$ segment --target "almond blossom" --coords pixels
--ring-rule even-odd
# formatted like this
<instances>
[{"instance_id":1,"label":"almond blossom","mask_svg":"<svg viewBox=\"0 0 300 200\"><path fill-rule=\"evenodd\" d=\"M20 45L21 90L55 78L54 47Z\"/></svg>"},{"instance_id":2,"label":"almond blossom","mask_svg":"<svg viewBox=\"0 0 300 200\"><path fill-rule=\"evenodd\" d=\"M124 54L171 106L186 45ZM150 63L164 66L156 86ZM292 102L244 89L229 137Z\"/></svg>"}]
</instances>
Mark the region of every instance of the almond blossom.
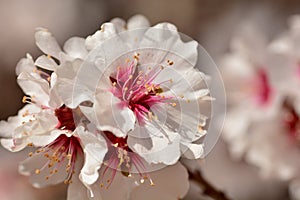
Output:
<instances>
[{"instance_id":1,"label":"almond blossom","mask_svg":"<svg viewBox=\"0 0 300 200\"><path fill-rule=\"evenodd\" d=\"M61 63L65 62L80 61L84 56L86 52L84 45L84 39L78 38L72 38L67 41L64 46L65 52L61 50L51 33L43 29L38 29L35 35L37 45L48 56L42 55L34 62L29 53L26 58L21 59L18 64L16 70L18 77L18 83L26 95L22 101L27 104L19 112L17 116L11 117L6 121L0 121L2 138L1 143L4 147L13 152L21 150L28 146L36 148L29 154L29 158L20 164L19 171L25 175L30 175L30 180L35 187L41 187L62 182L68 184L73 182L74 173L77 181L83 162L83 153L82 144L87 138L94 137L91 133L85 131L82 126L77 127L76 122L76 116L80 120L82 116L79 109L71 109L66 106L56 94L55 89L55 84L56 76L55 71ZM107 149L103 148L103 157ZM102 144L104 148L106 144L103 140Z\"/></svg>"},{"instance_id":2,"label":"almond blossom","mask_svg":"<svg viewBox=\"0 0 300 200\"><path fill-rule=\"evenodd\" d=\"M227 90L229 111L227 113L227 117L224 129L224 138L229 144L229 148L231 153L234 158L241 158L247 150L247 146L251 143L249 131L251 131L252 124L271 117L275 116L279 111L280 106L282 102L282 95L277 91L277 87L274 86L271 72L273 68L269 61L269 55L267 50L268 46L268 40L256 27L250 24L245 24L231 41L230 52L220 60L221 70Z\"/></svg>"},{"instance_id":3,"label":"almond blossom","mask_svg":"<svg viewBox=\"0 0 300 200\"><path fill-rule=\"evenodd\" d=\"M206 86L207 76L196 68L198 45L193 39L185 43L174 25L167 23L161 23L151 27L149 21L141 15L135 15L126 22L120 18L116 18L102 25L100 30L85 39L76 37L67 40L62 50L51 33L45 29L38 29L35 35L36 43L44 54L34 60L29 54L17 64L18 83L26 95L22 101L27 104L19 111L18 115L0 122L2 146L13 152L22 150L28 146L32 149L27 159L21 163L19 169L20 173L30 176L30 180L35 187L42 187L63 182L68 185L68 199L121 199L159 199L169 200L183 198L187 193L189 186L187 169L179 163L179 158L197 159L203 157L203 138L206 133L205 129L207 117L201 113L200 102L212 99Z\"/></svg>"}]
</instances>

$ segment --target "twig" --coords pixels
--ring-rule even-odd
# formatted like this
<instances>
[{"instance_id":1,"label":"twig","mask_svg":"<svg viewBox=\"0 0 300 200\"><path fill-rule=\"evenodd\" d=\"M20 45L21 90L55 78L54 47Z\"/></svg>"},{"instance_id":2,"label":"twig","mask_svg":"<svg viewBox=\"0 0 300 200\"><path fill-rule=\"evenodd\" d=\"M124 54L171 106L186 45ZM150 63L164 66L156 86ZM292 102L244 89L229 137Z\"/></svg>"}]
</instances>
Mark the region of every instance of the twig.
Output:
<instances>
[{"instance_id":1,"label":"twig","mask_svg":"<svg viewBox=\"0 0 300 200\"><path fill-rule=\"evenodd\" d=\"M230 200L223 192L217 189L206 180L205 179L202 175L200 171L198 170L194 172L191 172L189 169L188 171L190 180L191 180L197 183L203 190L203 194L208 196L215 200Z\"/></svg>"}]
</instances>

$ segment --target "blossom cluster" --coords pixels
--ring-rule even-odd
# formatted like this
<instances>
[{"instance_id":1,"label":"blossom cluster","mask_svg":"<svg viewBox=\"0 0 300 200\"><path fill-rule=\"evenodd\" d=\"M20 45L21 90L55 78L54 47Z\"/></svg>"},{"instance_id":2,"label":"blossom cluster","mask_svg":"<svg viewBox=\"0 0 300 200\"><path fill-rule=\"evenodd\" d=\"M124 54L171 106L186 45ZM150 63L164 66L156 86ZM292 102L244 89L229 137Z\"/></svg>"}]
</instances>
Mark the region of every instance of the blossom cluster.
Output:
<instances>
[{"instance_id":1,"label":"blossom cluster","mask_svg":"<svg viewBox=\"0 0 300 200\"><path fill-rule=\"evenodd\" d=\"M36 44L44 54L35 59L28 54L18 62L16 69L17 82L25 94L22 101L26 104L16 115L0 122L1 145L14 153L27 148L31 149L27 159L20 164L19 173L29 176L32 185L39 188L63 182L68 185L68 199L149 199L179 199L185 196L189 187L187 169L179 162L179 158L198 159L204 155L202 139L205 134L206 117L200 113L200 102L210 99L209 90L204 86L207 76L196 68L198 43L194 41L183 42L175 26L169 23L161 23L151 27L147 19L139 14L126 21L116 18L102 25L101 29L86 38L73 37L66 41L62 49L51 33L47 29L41 28L37 29L35 35Z\"/></svg>"},{"instance_id":2,"label":"blossom cluster","mask_svg":"<svg viewBox=\"0 0 300 200\"><path fill-rule=\"evenodd\" d=\"M231 155L237 159L243 158L248 162L258 167L261 176L267 178L277 178L290 183L290 191L293 198L300 199L300 186L299 182L300 174L300 164L299 160L300 150L299 146L300 132L299 88L300 84L299 68L300 54L300 16L293 16L288 20L289 29L273 39L268 38L259 28L249 24L242 28L231 41L230 52L222 58L220 62L222 74L227 88L228 102L227 122L225 125L223 135L228 144Z\"/></svg>"}]
</instances>

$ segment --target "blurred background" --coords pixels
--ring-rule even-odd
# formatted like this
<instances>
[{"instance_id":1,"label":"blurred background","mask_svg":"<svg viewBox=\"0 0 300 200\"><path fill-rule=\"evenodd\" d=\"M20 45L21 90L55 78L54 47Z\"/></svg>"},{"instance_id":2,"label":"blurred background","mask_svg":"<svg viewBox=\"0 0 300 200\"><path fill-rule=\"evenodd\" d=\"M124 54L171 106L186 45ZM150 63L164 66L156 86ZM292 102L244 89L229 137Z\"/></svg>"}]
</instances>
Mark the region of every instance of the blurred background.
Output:
<instances>
[{"instance_id":1,"label":"blurred background","mask_svg":"<svg viewBox=\"0 0 300 200\"><path fill-rule=\"evenodd\" d=\"M254 0L250 1L236 0L150 0L65 0L54 0L50 1L42 0L28 0L24 1L14 0L0 0L0 88L1 92L0 107L0 120L6 120L8 116L15 115L22 106L21 100L23 95L16 82L15 67L20 58L24 57L26 53L30 53L35 58L41 53L35 45L34 40L35 27L44 27L50 30L62 45L70 36L80 36L85 37L99 29L102 23L116 17L127 19L135 14L144 14L152 24L165 21L172 22L178 27L179 31L197 40L208 52L215 61L228 51L229 41L235 31L247 20L253 20L270 39L287 28L286 20L289 15L300 13L300 2L296 0ZM256 168L246 164L242 161L238 162L232 161L229 157L225 143L221 139L202 165L203 175L219 189L223 190L231 199L246 200L280 200L289 199L286 183L273 180L263 180L258 177ZM31 188L26 177L17 174L17 163L27 157L27 153L11 154L1 148L0 153L0 200L27 199L65 199L65 185L39 190ZM17 197L17 193L22 196Z\"/></svg>"}]
</instances>

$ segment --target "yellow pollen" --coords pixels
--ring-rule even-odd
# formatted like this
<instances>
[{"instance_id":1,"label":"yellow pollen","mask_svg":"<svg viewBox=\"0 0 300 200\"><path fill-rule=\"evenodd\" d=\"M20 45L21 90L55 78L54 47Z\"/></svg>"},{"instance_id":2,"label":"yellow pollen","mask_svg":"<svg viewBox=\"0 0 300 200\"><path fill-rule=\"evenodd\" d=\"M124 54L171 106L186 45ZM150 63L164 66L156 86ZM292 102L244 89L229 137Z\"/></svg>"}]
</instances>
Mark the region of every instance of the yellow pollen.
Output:
<instances>
[{"instance_id":1,"label":"yellow pollen","mask_svg":"<svg viewBox=\"0 0 300 200\"><path fill-rule=\"evenodd\" d=\"M40 174L40 169L36 169L35 172L35 174Z\"/></svg>"},{"instance_id":2,"label":"yellow pollen","mask_svg":"<svg viewBox=\"0 0 300 200\"><path fill-rule=\"evenodd\" d=\"M174 108L177 104L176 103L172 103L172 105Z\"/></svg>"},{"instance_id":3,"label":"yellow pollen","mask_svg":"<svg viewBox=\"0 0 300 200\"><path fill-rule=\"evenodd\" d=\"M33 143L30 143L26 146L30 147L33 147Z\"/></svg>"},{"instance_id":4,"label":"yellow pollen","mask_svg":"<svg viewBox=\"0 0 300 200\"><path fill-rule=\"evenodd\" d=\"M118 143L116 143L112 145L115 147L118 147Z\"/></svg>"},{"instance_id":5,"label":"yellow pollen","mask_svg":"<svg viewBox=\"0 0 300 200\"><path fill-rule=\"evenodd\" d=\"M115 82L113 82L113 86L116 86L117 83Z\"/></svg>"},{"instance_id":6,"label":"yellow pollen","mask_svg":"<svg viewBox=\"0 0 300 200\"><path fill-rule=\"evenodd\" d=\"M26 103L27 101L27 97L25 95L22 99L22 103Z\"/></svg>"},{"instance_id":7,"label":"yellow pollen","mask_svg":"<svg viewBox=\"0 0 300 200\"><path fill-rule=\"evenodd\" d=\"M47 57L49 59L51 59L51 55L48 54Z\"/></svg>"},{"instance_id":8,"label":"yellow pollen","mask_svg":"<svg viewBox=\"0 0 300 200\"><path fill-rule=\"evenodd\" d=\"M23 113L22 117L25 117L29 115L29 111L27 109L24 114ZM23 96L23 98L24 98L24 97ZM22 99L22 101L23 101L23 100Z\"/></svg>"},{"instance_id":9,"label":"yellow pollen","mask_svg":"<svg viewBox=\"0 0 300 200\"><path fill-rule=\"evenodd\" d=\"M169 65L173 65L175 63L173 61L169 60L167 61Z\"/></svg>"},{"instance_id":10,"label":"yellow pollen","mask_svg":"<svg viewBox=\"0 0 300 200\"><path fill-rule=\"evenodd\" d=\"M201 132L203 131L203 129L201 125L198 125L198 131Z\"/></svg>"},{"instance_id":11,"label":"yellow pollen","mask_svg":"<svg viewBox=\"0 0 300 200\"><path fill-rule=\"evenodd\" d=\"M31 153L27 154L31 157L33 156L33 152L29 152Z\"/></svg>"},{"instance_id":12,"label":"yellow pollen","mask_svg":"<svg viewBox=\"0 0 300 200\"><path fill-rule=\"evenodd\" d=\"M135 56L134 54L134 59L138 61L139 60L139 56L136 54Z\"/></svg>"},{"instance_id":13,"label":"yellow pollen","mask_svg":"<svg viewBox=\"0 0 300 200\"><path fill-rule=\"evenodd\" d=\"M67 157L68 160L71 160L72 156L72 154L68 154Z\"/></svg>"},{"instance_id":14,"label":"yellow pollen","mask_svg":"<svg viewBox=\"0 0 300 200\"><path fill-rule=\"evenodd\" d=\"M140 182L141 183L143 184L145 180L143 179L141 179Z\"/></svg>"},{"instance_id":15,"label":"yellow pollen","mask_svg":"<svg viewBox=\"0 0 300 200\"><path fill-rule=\"evenodd\" d=\"M103 188L104 186L103 182L102 184L101 182L100 187Z\"/></svg>"},{"instance_id":16,"label":"yellow pollen","mask_svg":"<svg viewBox=\"0 0 300 200\"><path fill-rule=\"evenodd\" d=\"M150 180L150 184L151 186L155 186L155 184L152 180L151 178Z\"/></svg>"},{"instance_id":17,"label":"yellow pollen","mask_svg":"<svg viewBox=\"0 0 300 200\"><path fill-rule=\"evenodd\" d=\"M126 58L125 62L128 63L130 62L130 59L128 58Z\"/></svg>"}]
</instances>

